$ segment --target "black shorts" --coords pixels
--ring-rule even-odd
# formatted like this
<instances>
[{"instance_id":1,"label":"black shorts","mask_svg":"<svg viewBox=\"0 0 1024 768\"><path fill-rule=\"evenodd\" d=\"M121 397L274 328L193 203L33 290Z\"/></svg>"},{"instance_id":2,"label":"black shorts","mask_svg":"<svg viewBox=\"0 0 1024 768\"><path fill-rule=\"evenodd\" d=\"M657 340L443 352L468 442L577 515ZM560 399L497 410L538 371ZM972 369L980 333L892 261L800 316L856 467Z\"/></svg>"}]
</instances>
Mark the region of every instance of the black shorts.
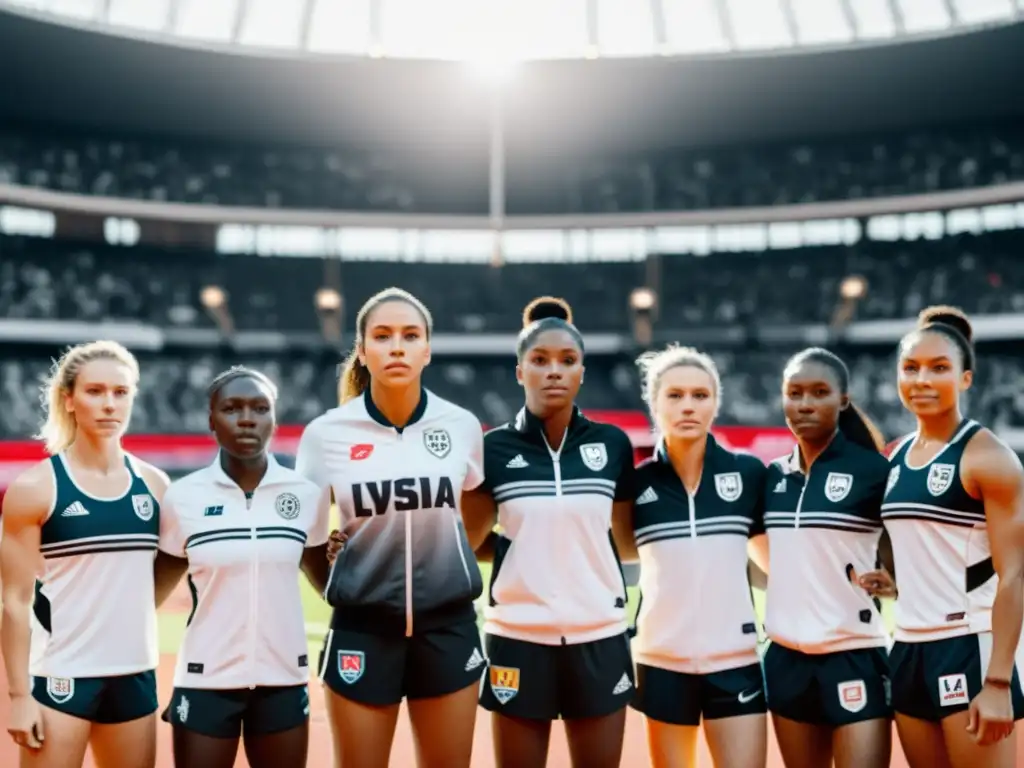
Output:
<instances>
[{"instance_id":1,"label":"black shorts","mask_svg":"<svg viewBox=\"0 0 1024 768\"><path fill-rule=\"evenodd\" d=\"M372 706L385 706L401 702L403 698L415 699L437 697L455 692L477 683L486 665L479 632L475 622L463 622L452 626L433 628L409 637L374 634L343 629L333 629L328 632L320 659L320 677L330 690L347 699Z\"/></svg>"},{"instance_id":2,"label":"black shorts","mask_svg":"<svg viewBox=\"0 0 1024 768\"><path fill-rule=\"evenodd\" d=\"M991 649L991 633L983 633L918 643L896 642L890 655L892 670L892 704L896 712L922 720L937 722L950 715L967 709L972 699L980 692ZM1024 697L1018 670L1015 666L1011 688L1015 720L1024 719Z\"/></svg>"},{"instance_id":3,"label":"black shorts","mask_svg":"<svg viewBox=\"0 0 1024 768\"><path fill-rule=\"evenodd\" d=\"M308 685L265 687L219 690L175 687L169 706L161 718L173 726L216 738L239 738L243 729L249 734L264 735L293 729L307 723L309 715Z\"/></svg>"},{"instance_id":4,"label":"black shorts","mask_svg":"<svg viewBox=\"0 0 1024 768\"><path fill-rule=\"evenodd\" d=\"M631 706L653 720L673 725L698 726L702 718L710 720L765 713L767 709L762 668L757 664L706 674L686 674L637 663L636 676L636 691Z\"/></svg>"},{"instance_id":5,"label":"black shorts","mask_svg":"<svg viewBox=\"0 0 1024 768\"><path fill-rule=\"evenodd\" d=\"M490 711L519 718L546 720L598 717L613 713L628 705L634 691L634 674L628 639L625 634L587 643L568 645L548 645L526 642L487 634L488 675L481 688L480 705Z\"/></svg>"},{"instance_id":6,"label":"black shorts","mask_svg":"<svg viewBox=\"0 0 1024 768\"><path fill-rule=\"evenodd\" d=\"M884 647L819 654L807 654L789 649L776 643L770 643L763 660L768 708L772 713L797 722L838 727L869 720L891 717L888 656Z\"/></svg>"},{"instance_id":7,"label":"black shorts","mask_svg":"<svg viewBox=\"0 0 1024 768\"><path fill-rule=\"evenodd\" d=\"M75 678L33 677L32 696L41 704L54 710L99 724L117 724L131 721L150 715L158 709L157 687L155 670L135 674L109 677Z\"/></svg>"}]
</instances>

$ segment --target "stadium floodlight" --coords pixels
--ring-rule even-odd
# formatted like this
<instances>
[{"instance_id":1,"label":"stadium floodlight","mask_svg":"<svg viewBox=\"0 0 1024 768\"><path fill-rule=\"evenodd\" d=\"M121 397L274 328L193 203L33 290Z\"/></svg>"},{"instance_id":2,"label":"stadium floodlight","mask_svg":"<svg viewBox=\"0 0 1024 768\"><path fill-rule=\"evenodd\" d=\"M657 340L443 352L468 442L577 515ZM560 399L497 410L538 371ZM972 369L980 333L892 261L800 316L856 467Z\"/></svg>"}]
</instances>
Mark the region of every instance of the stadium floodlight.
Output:
<instances>
[{"instance_id":1,"label":"stadium floodlight","mask_svg":"<svg viewBox=\"0 0 1024 768\"><path fill-rule=\"evenodd\" d=\"M639 287L632 291L630 297L630 305L633 310L639 312L647 312L654 308L656 301L656 295L652 289L645 287Z\"/></svg>"},{"instance_id":2,"label":"stadium floodlight","mask_svg":"<svg viewBox=\"0 0 1024 768\"><path fill-rule=\"evenodd\" d=\"M327 287L322 287L315 293L315 304L318 311L323 312L337 312L341 307L342 301L340 293L333 288Z\"/></svg>"},{"instance_id":3,"label":"stadium floodlight","mask_svg":"<svg viewBox=\"0 0 1024 768\"><path fill-rule=\"evenodd\" d=\"M216 310L222 308L226 302L226 294L221 287L214 285L210 285L203 288L200 294L200 300L203 306L209 310Z\"/></svg>"},{"instance_id":4,"label":"stadium floodlight","mask_svg":"<svg viewBox=\"0 0 1024 768\"><path fill-rule=\"evenodd\" d=\"M843 299L850 301L855 301L863 298L867 291L867 282L864 277L857 275L850 275L843 280L840 287L840 294Z\"/></svg>"}]
</instances>

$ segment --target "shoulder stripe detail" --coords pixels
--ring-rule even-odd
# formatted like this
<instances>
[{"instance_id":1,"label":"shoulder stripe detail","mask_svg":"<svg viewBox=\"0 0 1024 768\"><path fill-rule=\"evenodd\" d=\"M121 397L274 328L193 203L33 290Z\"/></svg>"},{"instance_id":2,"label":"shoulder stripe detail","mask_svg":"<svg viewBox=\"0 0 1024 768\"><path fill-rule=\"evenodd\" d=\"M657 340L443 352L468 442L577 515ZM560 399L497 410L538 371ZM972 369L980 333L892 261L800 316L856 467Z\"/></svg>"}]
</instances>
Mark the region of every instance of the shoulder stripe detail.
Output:
<instances>
[{"instance_id":1,"label":"shoulder stripe detail","mask_svg":"<svg viewBox=\"0 0 1024 768\"><path fill-rule=\"evenodd\" d=\"M715 518L695 521L693 527L688 520L654 524L635 530L635 538L638 546L667 538L689 538L694 534L698 536L705 536L727 534L740 535L747 538L752 526L751 519L735 516L725 518Z\"/></svg>"},{"instance_id":2,"label":"shoulder stripe detail","mask_svg":"<svg viewBox=\"0 0 1024 768\"><path fill-rule=\"evenodd\" d=\"M185 549L210 543L237 540L250 540L255 538L260 540L278 538L285 538L305 543L307 537L306 533L298 529L279 526L261 526L254 528L231 528L205 532L194 534L186 540Z\"/></svg>"},{"instance_id":3,"label":"shoulder stripe detail","mask_svg":"<svg viewBox=\"0 0 1024 768\"><path fill-rule=\"evenodd\" d=\"M984 526L988 521L983 511L970 511L956 510L928 504L905 502L892 502L882 506L882 520L913 519L966 527Z\"/></svg>"},{"instance_id":4,"label":"shoulder stripe detail","mask_svg":"<svg viewBox=\"0 0 1024 768\"><path fill-rule=\"evenodd\" d=\"M828 512L811 512L801 511L799 516L794 512L765 512L764 519L766 528L822 528L869 533L878 531L882 526L881 520L874 520L846 513Z\"/></svg>"},{"instance_id":5,"label":"shoulder stripe detail","mask_svg":"<svg viewBox=\"0 0 1024 768\"><path fill-rule=\"evenodd\" d=\"M557 483L553 480L525 480L506 483L495 486L495 492L507 490L516 490L526 488L549 488L554 489ZM616 481L597 477L592 478L568 479L562 479L560 483L563 489L569 487L584 485L599 485L614 489Z\"/></svg>"},{"instance_id":6,"label":"shoulder stripe detail","mask_svg":"<svg viewBox=\"0 0 1024 768\"><path fill-rule=\"evenodd\" d=\"M45 555L71 549L107 546L116 546L126 544L155 544L160 540L157 534L121 534L119 535L108 535L85 537L73 539L68 539L41 545L39 551Z\"/></svg>"},{"instance_id":7,"label":"shoulder stripe detail","mask_svg":"<svg viewBox=\"0 0 1024 768\"><path fill-rule=\"evenodd\" d=\"M146 541L129 541L93 543L63 548L58 550L51 550L43 553L43 557L48 560L67 557L131 551L146 551L153 552L157 549L158 543L156 539Z\"/></svg>"},{"instance_id":8,"label":"shoulder stripe detail","mask_svg":"<svg viewBox=\"0 0 1024 768\"><path fill-rule=\"evenodd\" d=\"M531 497L552 497L557 495L559 486L553 481L519 481L500 485L494 488L493 495L496 502L500 503L518 498ZM560 485L562 495L597 495L609 498L614 498L615 490L615 481L598 478L593 479L563 480Z\"/></svg>"}]
</instances>

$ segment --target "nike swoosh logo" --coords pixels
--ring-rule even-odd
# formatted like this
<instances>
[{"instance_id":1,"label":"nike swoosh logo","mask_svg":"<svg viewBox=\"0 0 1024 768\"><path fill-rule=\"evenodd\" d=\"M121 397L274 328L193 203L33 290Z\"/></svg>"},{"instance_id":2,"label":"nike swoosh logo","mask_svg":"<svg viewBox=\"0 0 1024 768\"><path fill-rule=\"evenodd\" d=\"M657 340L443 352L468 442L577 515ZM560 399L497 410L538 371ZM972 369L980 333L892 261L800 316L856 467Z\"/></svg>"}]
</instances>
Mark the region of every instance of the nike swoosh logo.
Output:
<instances>
[{"instance_id":1,"label":"nike swoosh logo","mask_svg":"<svg viewBox=\"0 0 1024 768\"><path fill-rule=\"evenodd\" d=\"M749 694L744 693L740 693L738 697L740 703L743 704L748 703L756 698L761 694L761 690L756 690Z\"/></svg>"}]
</instances>

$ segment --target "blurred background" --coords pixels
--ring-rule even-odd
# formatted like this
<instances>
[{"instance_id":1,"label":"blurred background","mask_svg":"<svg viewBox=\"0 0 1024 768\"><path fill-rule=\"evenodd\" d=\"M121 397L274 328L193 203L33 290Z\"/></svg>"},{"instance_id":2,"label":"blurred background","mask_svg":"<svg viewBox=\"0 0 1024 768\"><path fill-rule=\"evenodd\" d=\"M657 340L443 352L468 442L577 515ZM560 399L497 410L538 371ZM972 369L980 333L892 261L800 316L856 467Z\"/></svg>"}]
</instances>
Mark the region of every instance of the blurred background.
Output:
<instances>
[{"instance_id":1,"label":"blurred background","mask_svg":"<svg viewBox=\"0 0 1024 768\"><path fill-rule=\"evenodd\" d=\"M967 411L1024 453L1024 78L1023 0L0 0L0 488L43 451L31 438L40 421L39 380L67 344L100 338L118 339L139 355L143 375L128 448L176 475L211 460L203 389L214 374L236 362L258 367L280 384L282 429L275 448L286 460L307 421L335 404L337 365L352 343L355 311L376 290L395 284L424 299L437 321L428 386L494 425L511 418L523 400L514 376L514 339L523 306L538 293L568 298L588 344L583 409L626 427L642 455L653 442L632 360L644 349L674 340L711 352L721 368L724 388L720 433L731 444L770 459L789 449L780 409L780 374L787 356L809 344L828 346L849 362L855 398L893 440L912 429L895 392L895 343L926 304L951 302L973 315L980 363Z\"/></svg>"}]
</instances>

